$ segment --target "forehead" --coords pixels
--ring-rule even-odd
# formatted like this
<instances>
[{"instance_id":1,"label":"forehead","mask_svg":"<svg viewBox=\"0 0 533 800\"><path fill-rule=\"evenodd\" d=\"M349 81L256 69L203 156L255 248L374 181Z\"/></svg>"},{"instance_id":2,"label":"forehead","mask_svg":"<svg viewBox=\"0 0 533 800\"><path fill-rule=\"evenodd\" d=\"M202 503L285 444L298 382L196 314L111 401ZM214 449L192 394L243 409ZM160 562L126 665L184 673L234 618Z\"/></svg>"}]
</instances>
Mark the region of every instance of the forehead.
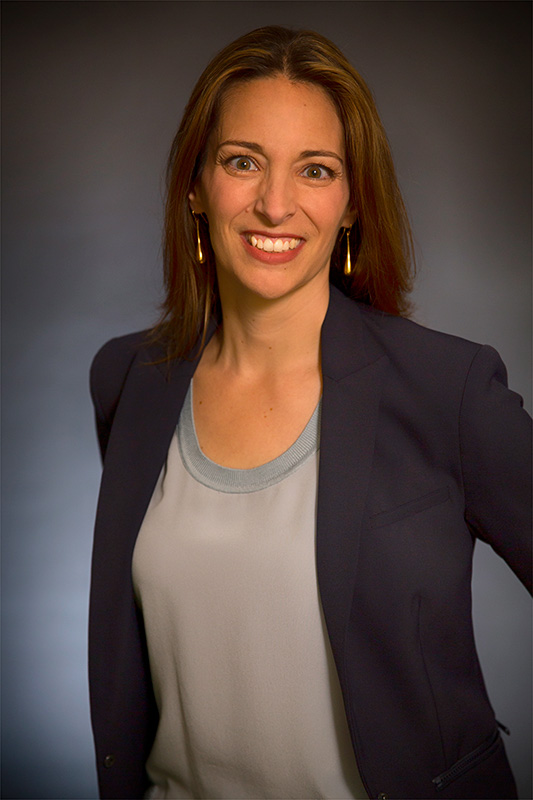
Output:
<instances>
[{"instance_id":1,"label":"forehead","mask_svg":"<svg viewBox=\"0 0 533 800\"><path fill-rule=\"evenodd\" d=\"M283 76L256 79L238 84L230 89L223 98L215 137L219 142L227 139L268 140L289 142L305 139L301 149L343 149L344 139L342 126L334 103L323 88L315 84L292 81Z\"/></svg>"}]
</instances>

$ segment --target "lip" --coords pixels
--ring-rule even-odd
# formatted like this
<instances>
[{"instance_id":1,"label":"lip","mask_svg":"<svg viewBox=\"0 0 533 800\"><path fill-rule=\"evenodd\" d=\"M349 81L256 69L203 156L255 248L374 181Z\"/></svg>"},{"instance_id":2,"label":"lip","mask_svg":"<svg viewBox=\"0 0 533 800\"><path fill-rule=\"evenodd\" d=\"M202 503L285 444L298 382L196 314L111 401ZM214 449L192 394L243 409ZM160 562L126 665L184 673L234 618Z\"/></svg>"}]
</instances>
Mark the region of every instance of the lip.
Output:
<instances>
[{"instance_id":1,"label":"lip","mask_svg":"<svg viewBox=\"0 0 533 800\"><path fill-rule=\"evenodd\" d=\"M263 263L275 265L287 263L292 260L298 255L306 241L297 235L286 233L276 233L253 230L243 232L240 236L246 251L257 260ZM266 252L255 247L248 242L247 236L253 235L271 238L287 238L302 239L295 249L279 252Z\"/></svg>"},{"instance_id":2,"label":"lip","mask_svg":"<svg viewBox=\"0 0 533 800\"><path fill-rule=\"evenodd\" d=\"M254 235L269 238L282 238L299 239L304 238L299 234L288 232L276 232L259 230L254 229L250 229L243 231L243 235L248 236Z\"/></svg>"}]
</instances>

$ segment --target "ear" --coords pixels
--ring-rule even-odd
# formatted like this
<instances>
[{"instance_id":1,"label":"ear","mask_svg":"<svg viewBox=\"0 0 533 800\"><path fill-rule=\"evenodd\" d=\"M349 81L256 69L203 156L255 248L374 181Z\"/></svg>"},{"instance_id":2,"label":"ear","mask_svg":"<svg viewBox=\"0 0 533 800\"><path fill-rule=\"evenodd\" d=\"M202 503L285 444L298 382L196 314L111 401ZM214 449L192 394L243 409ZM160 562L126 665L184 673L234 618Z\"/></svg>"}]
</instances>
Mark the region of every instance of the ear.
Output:
<instances>
[{"instance_id":1,"label":"ear","mask_svg":"<svg viewBox=\"0 0 533 800\"><path fill-rule=\"evenodd\" d=\"M355 222L357 218L357 212L350 202L350 204L345 215L341 224L345 228L351 228Z\"/></svg>"},{"instance_id":2,"label":"ear","mask_svg":"<svg viewBox=\"0 0 533 800\"><path fill-rule=\"evenodd\" d=\"M201 193L199 189L198 182L196 182L191 190L188 195L190 208L194 213L200 214L204 213L203 204L201 198Z\"/></svg>"}]
</instances>

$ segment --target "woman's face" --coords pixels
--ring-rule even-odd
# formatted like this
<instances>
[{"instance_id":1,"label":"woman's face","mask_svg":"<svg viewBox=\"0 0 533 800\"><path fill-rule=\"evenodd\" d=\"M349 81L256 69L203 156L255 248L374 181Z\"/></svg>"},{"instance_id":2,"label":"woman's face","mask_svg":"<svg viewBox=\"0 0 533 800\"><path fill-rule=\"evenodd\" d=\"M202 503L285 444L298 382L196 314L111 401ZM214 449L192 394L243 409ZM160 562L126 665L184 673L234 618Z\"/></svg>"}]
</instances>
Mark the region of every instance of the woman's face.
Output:
<instances>
[{"instance_id":1,"label":"woman's face","mask_svg":"<svg viewBox=\"0 0 533 800\"><path fill-rule=\"evenodd\" d=\"M210 137L205 167L189 197L192 210L206 215L209 223L210 239L216 258L217 271L222 301L229 291L246 298L250 293L272 300L306 287L327 288L330 258L340 227L350 227L355 217L350 207L348 180L346 176L343 129L332 102L322 88L310 84L290 82L286 77L278 76L240 84L229 92L223 102L219 126Z\"/></svg>"}]
</instances>

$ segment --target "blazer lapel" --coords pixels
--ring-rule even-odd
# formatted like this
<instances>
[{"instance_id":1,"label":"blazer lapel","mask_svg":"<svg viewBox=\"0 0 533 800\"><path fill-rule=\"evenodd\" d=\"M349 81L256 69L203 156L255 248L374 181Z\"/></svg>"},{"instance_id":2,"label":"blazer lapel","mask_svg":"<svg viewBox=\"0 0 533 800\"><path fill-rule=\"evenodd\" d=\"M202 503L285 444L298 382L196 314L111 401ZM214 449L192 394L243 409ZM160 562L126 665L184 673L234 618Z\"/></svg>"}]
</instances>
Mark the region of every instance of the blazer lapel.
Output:
<instances>
[{"instance_id":1,"label":"blazer lapel","mask_svg":"<svg viewBox=\"0 0 533 800\"><path fill-rule=\"evenodd\" d=\"M140 354L129 375L116 413L105 459L102 488L109 486L116 515L120 515L122 529L128 529L135 539L166 457L171 438L178 421L182 405L196 366L196 361L183 361L173 365L150 363L154 356L147 350Z\"/></svg>"},{"instance_id":2,"label":"blazer lapel","mask_svg":"<svg viewBox=\"0 0 533 800\"><path fill-rule=\"evenodd\" d=\"M362 318L357 305L332 288L329 308L322 328L322 359L323 387L317 517L317 573L322 605L332 648L341 680L344 678L342 658L345 632L354 591L361 526L371 471L379 403L388 363L387 357L379 352L369 357L365 349Z\"/></svg>"},{"instance_id":3,"label":"blazer lapel","mask_svg":"<svg viewBox=\"0 0 533 800\"><path fill-rule=\"evenodd\" d=\"M140 351L127 377L115 415L105 458L99 504L106 510L102 515L103 521L112 518L127 535L121 538L131 553L158 478L165 461L172 436L178 421L185 397L201 354L198 344L188 360L157 363L161 356L161 351L157 345L150 346ZM216 327L213 321L208 328L206 342L210 339ZM131 558L127 566L131 569Z\"/></svg>"}]
</instances>

